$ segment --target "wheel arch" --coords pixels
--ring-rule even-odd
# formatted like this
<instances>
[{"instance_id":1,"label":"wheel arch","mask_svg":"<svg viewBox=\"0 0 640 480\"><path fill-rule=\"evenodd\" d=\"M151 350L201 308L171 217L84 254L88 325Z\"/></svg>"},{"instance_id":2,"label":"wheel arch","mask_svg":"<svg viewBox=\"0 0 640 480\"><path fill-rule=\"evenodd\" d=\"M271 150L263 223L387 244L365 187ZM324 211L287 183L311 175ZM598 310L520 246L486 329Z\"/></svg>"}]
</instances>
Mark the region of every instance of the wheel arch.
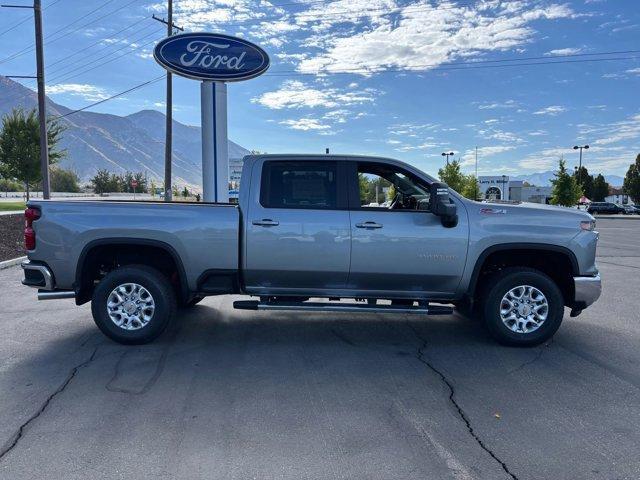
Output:
<instances>
[{"instance_id":1,"label":"wheel arch","mask_svg":"<svg viewBox=\"0 0 640 480\"><path fill-rule=\"evenodd\" d=\"M566 304L570 304L573 298L573 287L572 277L579 275L579 265L575 255L569 248L558 245L554 245L534 243L505 243L493 245L487 248L479 255L474 267L466 293L469 297L474 298L478 288L481 276L492 271L491 269L499 269L505 266L519 266L536 268L551 277L561 288Z\"/></svg>"},{"instance_id":2,"label":"wheel arch","mask_svg":"<svg viewBox=\"0 0 640 480\"><path fill-rule=\"evenodd\" d=\"M125 252L129 254L128 249L134 248L142 258L125 264L136 263L146 264L167 273L174 270L177 276L176 295L182 301L188 298L189 290L185 269L180 256L173 246L165 242L158 240L131 238L113 237L97 239L89 242L83 247L76 264L74 288L76 292L76 303L80 305L90 300L94 286L92 282L95 268L100 265L96 263L99 259L98 252L108 252L112 255L116 252ZM152 256L151 251L156 253L160 252L171 260L172 264L164 265L160 268L148 261ZM147 250L140 250L141 247L147 247Z\"/></svg>"}]
</instances>

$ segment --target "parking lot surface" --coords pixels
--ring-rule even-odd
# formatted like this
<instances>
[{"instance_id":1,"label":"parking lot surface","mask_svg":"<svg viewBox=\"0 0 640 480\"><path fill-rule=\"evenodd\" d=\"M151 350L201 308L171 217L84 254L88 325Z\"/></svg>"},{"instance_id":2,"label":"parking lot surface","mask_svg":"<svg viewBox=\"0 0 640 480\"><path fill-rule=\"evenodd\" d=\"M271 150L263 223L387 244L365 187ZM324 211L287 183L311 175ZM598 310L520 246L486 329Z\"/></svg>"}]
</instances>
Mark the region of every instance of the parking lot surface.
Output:
<instances>
[{"instance_id":1,"label":"parking lot surface","mask_svg":"<svg viewBox=\"0 0 640 480\"><path fill-rule=\"evenodd\" d=\"M638 312L640 285L640 222L600 218L599 264L605 289L600 300L578 318L566 318L552 342L532 350L495 345L476 321L456 315L439 317L253 312L232 310L233 297L211 297L181 316L175 326L152 345L127 347L109 341L94 327L88 304L77 308L72 300L37 302L34 291L20 285L21 271L15 267L0 271L0 479L164 478L209 479L501 479L640 479L640 316Z\"/></svg>"}]
</instances>

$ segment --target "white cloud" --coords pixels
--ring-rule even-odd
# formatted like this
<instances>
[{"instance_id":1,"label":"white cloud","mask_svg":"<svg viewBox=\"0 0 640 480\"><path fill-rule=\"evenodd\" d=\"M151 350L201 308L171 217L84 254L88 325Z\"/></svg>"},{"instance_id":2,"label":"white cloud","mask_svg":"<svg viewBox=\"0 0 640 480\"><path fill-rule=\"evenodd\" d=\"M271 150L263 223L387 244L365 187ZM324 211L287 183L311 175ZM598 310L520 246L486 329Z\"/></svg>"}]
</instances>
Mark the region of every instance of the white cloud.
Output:
<instances>
[{"instance_id":1,"label":"white cloud","mask_svg":"<svg viewBox=\"0 0 640 480\"><path fill-rule=\"evenodd\" d=\"M428 70L456 59L467 58L487 51L504 51L528 43L535 32L529 25L535 21L574 17L574 13L569 6L556 4L532 7L528 2L515 1L511 2L482 2L475 6L454 6L450 3L435 5L421 3L400 8L397 21L381 21L364 29L348 29L346 34L325 28L310 44L325 50L315 56L303 60L297 68L302 72L353 72L367 75L390 68L405 70ZM352 22L366 15L366 10L361 14L352 14Z\"/></svg>"},{"instance_id":2,"label":"white cloud","mask_svg":"<svg viewBox=\"0 0 640 480\"><path fill-rule=\"evenodd\" d=\"M318 119L310 118L301 118L299 119L290 119L279 122L282 125L284 125L291 129L305 131L314 130L318 131L322 131L330 129L330 125L322 124Z\"/></svg>"},{"instance_id":3,"label":"white cloud","mask_svg":"<svg viewBox=\"0 0 640 480\"><path fill-rule=\"evenodd\" d=\"M553 105L546 107L532 113L535 115L541 115L556 116L566 111L567 110L565 107L556 105Z\"/></svg>"},{"instance_id":4,"label":"white cloud","mask_svg":"<svg viewBox=\"0 0 640 480\"><path fill-rule=\"evenodd\" d=\"M569 47L571 48L567 48L557 49L551 50L545 53L545 55L550 56L557 56L574 55L582 52L584 50L581 48L573 48Z\"/></svg>"},{"instance_id":5,"label":"white cloud","mask_svg":"<svg viewBox=\"0 0 640 480\"><path fill-rule=\"evenodd\" d=\"M78 96L88 101L98 101L109 97L108 92L103 88L88 84L81 84L69 83L67 84L59 84L51 85L46 87L46 93L53 96L57 95L68 94L74 96Z\"/></svg>"},{"instance_id":6,"label":"white cloud","mask_svg":"<svg viewBox=\"0 0 640 480\"><path fill-rule=\"evenodd\" d=\"M486 159L499 154L510 151L515 149L516 147L512 145L497 145L493 146L488 146L478 147L477 151L478 157L479 162ZM475 161L476 149L468 149L462 157L461 167L467 167L475 165Z\"/></svg>"},{"instance_id":7,"label":"white cloud","mask_svg":"<svg viewBox=\"0 0 640 480\"><path fill-rule=\"evenodd\" d=\"M334 108L342 106L370 103L374 102L374 94L379 93L373 89L365 89L358 91L346 91L335 88L325 88L319 89L311 87L300 81L294 80L286 80L278 90L264 93L258 97L253 98L252 102L257 103L272 109L297 108L307 107L310 108L320 107L327 108Z\"/></svg>"},{"instance_id":8,"label":"white cloud","mask_svg":"<svg viewBox=\"0 0 640 480\"><path fill-rule=\"evenodd\" d=\"M599 133L601 136L594 141L593 145L599 146L610 145L623 141L640 140L640 114L635 114L622 121L612 123L597 129L591 131L594 133Z\"/></svg>"},{"instance_id":9,"label":"white cloud","mask_svg":"<svg viewBox=\"0 0 640 480\"><path fill-rule=\"evenodd\" d=\"M508 100L503 102L482 103L478 104L478 109L483 110L487 110L509 108L515 108L519 105L513 100Z\"/></svg>"},{"instance_id":10,"label":"white cloud","mask_svg":"<svg viewBox=\"0 0 640 480\"><path fill-rule=\"evenodd\" d=\"M634 68L632 69L626 70L626 73L634 74L636 75L640 75L640 68Z\"/></svg>"}]
</instances>

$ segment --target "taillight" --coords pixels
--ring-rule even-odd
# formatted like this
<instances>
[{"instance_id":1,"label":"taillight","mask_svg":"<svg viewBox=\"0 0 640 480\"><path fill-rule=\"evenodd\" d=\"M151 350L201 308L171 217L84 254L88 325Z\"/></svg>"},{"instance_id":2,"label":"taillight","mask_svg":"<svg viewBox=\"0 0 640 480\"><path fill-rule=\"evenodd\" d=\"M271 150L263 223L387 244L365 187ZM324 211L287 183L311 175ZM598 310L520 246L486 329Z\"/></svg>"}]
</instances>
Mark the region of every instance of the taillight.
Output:
<instances>
[{"instance_id":1,"label":"taillight","mask_svg":"<svg viewBox=\"0 0 640 480\"><path fill-rule=\"evenodd\" d=\"M29 207L25 209L25 223L24 234L25 250L34 250L36 246L36 237L35 232L33 229L33 221L37 220L40 216L40 211L35 208Z\"/></svg>"}]
</instances>

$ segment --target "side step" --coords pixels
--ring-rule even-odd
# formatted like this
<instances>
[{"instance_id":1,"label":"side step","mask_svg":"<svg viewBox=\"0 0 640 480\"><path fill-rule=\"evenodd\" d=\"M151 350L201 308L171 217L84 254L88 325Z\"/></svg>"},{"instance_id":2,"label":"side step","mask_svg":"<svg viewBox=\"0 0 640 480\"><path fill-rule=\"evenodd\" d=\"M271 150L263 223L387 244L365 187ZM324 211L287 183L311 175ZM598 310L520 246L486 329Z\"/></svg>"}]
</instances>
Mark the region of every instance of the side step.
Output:
<instances>
[{"instance_id":1,"label":"side step","mask_svg":"<svg viewBox=\"0 0 640 480\"><path fill-rule=\"evenodd\" d=\"M348 304L344 303L340 304L326 302L264 302L256 300L242 300L233 302L234 309L251 310L267 310L290 311L316 311L337 312L396 313L430 315L448 315L453 313L453 307L437 305L419 306L415 307L391 305L374 305L358 303Z\"/></svg>"}]
</instances>

